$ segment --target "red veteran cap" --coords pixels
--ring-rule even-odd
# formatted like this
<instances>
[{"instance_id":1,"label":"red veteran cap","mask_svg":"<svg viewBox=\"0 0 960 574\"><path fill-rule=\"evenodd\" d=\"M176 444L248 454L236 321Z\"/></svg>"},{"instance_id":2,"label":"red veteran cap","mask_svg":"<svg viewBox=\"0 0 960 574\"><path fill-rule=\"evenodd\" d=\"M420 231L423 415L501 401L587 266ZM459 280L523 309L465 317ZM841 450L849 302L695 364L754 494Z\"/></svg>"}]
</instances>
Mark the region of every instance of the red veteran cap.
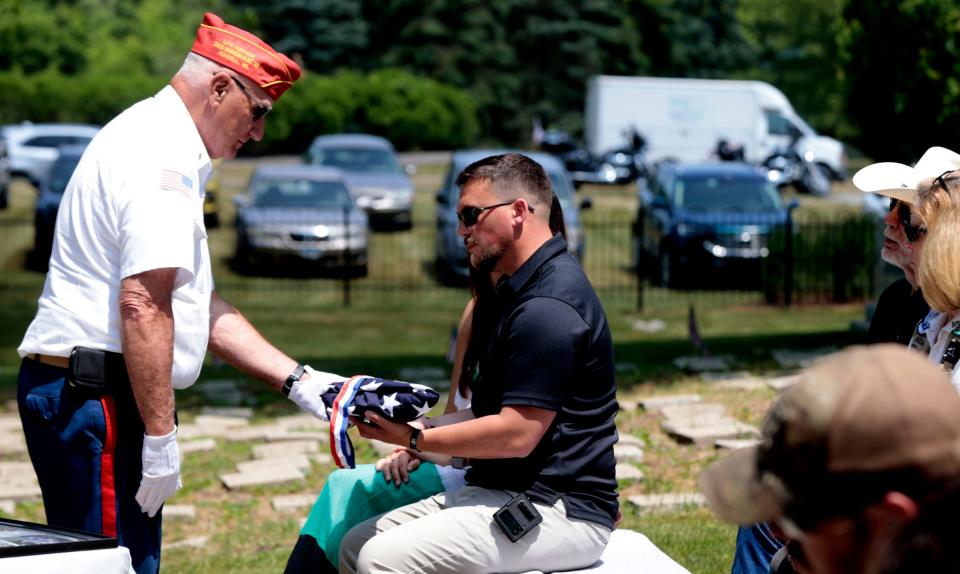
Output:
<instances>
[{"instance_id":1,"label":"red veteran cap","mask_svg":"<svg viewBox=\"0 0 960 574\"><path fill-rule=\"evenodd\" d=\"M255 82L275 102L298 79L301 73L298 65L284 54L280 53L252 34L234 26L227 24L215 14L207 12L199 28L191 51L236 71Z\"/></svg>"}]
</instances>

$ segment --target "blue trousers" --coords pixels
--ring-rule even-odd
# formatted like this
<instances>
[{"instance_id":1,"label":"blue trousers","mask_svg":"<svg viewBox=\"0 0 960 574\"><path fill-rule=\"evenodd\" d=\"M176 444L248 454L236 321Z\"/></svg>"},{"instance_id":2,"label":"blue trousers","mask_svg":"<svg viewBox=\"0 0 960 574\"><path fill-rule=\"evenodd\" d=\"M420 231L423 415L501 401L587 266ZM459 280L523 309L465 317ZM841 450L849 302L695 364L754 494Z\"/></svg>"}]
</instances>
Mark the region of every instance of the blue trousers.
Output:
<instances>
[{"instance_id":1,"label":"blue trousers","mask_svg":"<svg viewBox=\"0 0 960 574\"><path fill-rule=\"evenodd\" d=\"M730 574L768 574L770 570L770 564L774 554L784 545L774 537L766 523L759 523L748 527L740 527L738 531L733 565Z\"/></svg>"},{"instance_id":2,"label":"blue trousers","mask_svg":"<svg viewBox=\"0 0 960 574\"><path fill-rule=\"evenodd\" d=\"M120 545L129 549L137 574L154 574L159 571L162 521L159 511L153 519L144 514L134 499L141 480L141 456L144 428L128 384L117 385L121 389L100 395L65 384L66 370L24 358L20 368L17 397L20 415L31 460L39 480L48 524L87 531L118 538Z\"/></svg>"}]
</instances>

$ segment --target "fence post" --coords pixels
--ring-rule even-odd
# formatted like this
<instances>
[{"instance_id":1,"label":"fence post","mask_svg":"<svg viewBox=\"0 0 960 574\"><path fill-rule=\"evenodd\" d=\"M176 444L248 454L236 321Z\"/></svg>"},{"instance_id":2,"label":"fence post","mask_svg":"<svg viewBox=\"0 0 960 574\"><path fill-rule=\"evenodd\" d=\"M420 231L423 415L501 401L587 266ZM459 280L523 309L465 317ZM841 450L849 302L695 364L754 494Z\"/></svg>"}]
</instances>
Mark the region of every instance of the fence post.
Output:
<instances>
[{"instance_id":1,"label":"fence post","mask_svg":"<svg viewBox=\"0 0 960 574\"><path fill-rule=\"evenodd\" d=\"M637 305L637 311L642 312L644 308L644 279L643 275L644 245L643 247L645 213L642 205L638 208L637 215L637 219L634 223L633 229L636 252L634 264L635 268Z\"/></svg>"},{"instance_id":2,"label":"fence post","mask_svg":"<svg viewBox=\"0 0 960 574\"><path fill-rule=\"evenodd\" d=\"M344 246L341 252L342 271L344 275L343 282L343 306L349 307L351 303L351 275L352 271L348 266L349 261L348 257L350 242L350 236L349 207L343 207L343 213L344 235Z\"/></svg>"},{"instance_id":3,"label":"fence post","mask_svg":"<svg viewBox=\"0 0 960 574\"><path fill-rule=\"evenodd\" d=\"M784 305L788 307L792 304L792 295L794 287L794 268L793 215L793 209L788 209L785 225L784 274Z\"/></svg>"}]
</instances>

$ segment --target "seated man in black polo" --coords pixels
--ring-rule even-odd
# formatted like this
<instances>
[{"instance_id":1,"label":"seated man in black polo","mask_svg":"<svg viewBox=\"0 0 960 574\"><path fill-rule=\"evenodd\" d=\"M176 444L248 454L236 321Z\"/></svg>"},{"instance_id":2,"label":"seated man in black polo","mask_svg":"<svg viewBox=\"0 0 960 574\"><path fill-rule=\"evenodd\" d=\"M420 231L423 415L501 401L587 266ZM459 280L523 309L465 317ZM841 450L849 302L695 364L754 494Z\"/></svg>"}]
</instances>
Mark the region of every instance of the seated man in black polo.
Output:
<instances>
[{"instance_id":1,"label":"seated man in black polo","mask_svg":"<svg viewBox=\"0 0 960 574\"><path fill-rule=\"evenodd\" d=\"M494 335L480 361L472 402L473 420L420 430L373 415L357 422L361 435L420 450L470 459L466 486L455 492L437 495L361 523L344 536L340 556L340 572L512 572L532 570L555 571L588 567L602 555L618 510L613 445L618 440L614 420L617 410L612 341L602 306L577 261L568 252L563 238L550 232L549 221L552 192L548 176L539 165L523 155L509 154L484 159L469 166L458 176L460 232L467 247L472 265L482 270L503 272L492 307L481 312L494 313ZM506 512L514 518L494 520L495 512L520 496L522 509Z\"/></svg>"}]
</instances>

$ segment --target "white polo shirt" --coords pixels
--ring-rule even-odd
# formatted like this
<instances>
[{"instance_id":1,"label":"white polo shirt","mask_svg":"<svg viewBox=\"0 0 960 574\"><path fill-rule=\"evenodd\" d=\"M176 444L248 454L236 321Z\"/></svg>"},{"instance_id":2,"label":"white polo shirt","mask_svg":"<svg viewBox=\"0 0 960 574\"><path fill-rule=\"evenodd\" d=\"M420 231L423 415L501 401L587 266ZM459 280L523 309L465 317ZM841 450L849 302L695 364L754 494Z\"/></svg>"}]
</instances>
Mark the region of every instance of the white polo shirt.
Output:
<instances>
[{"instance_id":1,"label":"white polo shirt","mask_svg":"<svg viewBox=\"0 0 960 574\"><path fill-rule=\"evenodd\" d=\"M199 133L179 95L169 85L153 97L133 105L105 126L91 142L65 190L58 214L50 264L37 312L18 350L19 354L36 353L67 357L75 345L121 352L121 319L118 299L121 279L146 271L161 268L178 268L172 302L174 321L174 361L171 375L173 388L186 388L197 380L208 343L210 303L213 286L202 205L211 162Z\"/></svg>"}]
</instances>

